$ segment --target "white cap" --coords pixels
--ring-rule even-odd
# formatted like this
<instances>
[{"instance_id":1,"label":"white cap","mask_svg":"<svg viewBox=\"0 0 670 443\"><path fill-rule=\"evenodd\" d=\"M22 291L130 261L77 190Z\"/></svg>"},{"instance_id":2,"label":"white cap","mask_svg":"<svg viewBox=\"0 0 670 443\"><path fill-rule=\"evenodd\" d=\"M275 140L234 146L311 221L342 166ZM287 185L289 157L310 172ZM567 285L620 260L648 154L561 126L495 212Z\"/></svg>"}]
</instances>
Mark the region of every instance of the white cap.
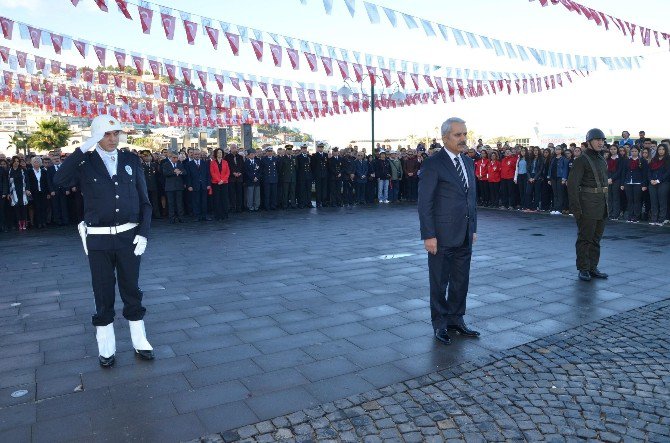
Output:
<instances>
[{"instance_id":1,"label":"white cap","mask_svg":"<svg viewBox=\"0 0 670 443\"><path fill-rule=\"evenodd\" d=\"M102 114L94 118L91 125L91 134L103 134L107 132L118 131L122 130L121 123L117 119L110 115Z\"/></svg>"}]
</instances>

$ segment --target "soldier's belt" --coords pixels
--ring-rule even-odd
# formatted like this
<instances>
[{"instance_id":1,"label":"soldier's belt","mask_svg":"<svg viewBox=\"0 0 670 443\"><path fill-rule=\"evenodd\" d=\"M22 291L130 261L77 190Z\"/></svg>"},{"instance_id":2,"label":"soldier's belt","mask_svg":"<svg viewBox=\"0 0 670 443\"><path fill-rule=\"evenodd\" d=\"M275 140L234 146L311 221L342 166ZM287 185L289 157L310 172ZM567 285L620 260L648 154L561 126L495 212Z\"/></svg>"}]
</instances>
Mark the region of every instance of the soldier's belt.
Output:
<instances>
[{"instance_id":1,"label":"soldier's belt","mask_svg":"<svg viewBox=\"0 0 670 443\"><path fill-rule=\"evenodd\" d=\"M119 233L125 232L136 227L139 224L135 223L126 223L118 226L104 227L86 227L86 235L98 235L102 234L111 235L115 235Z\"/></svg>"},{"instance_id":2,"label":"soldier's belt","mask_svg":"<svg viewBox=\"0 0 670 443\"><path fill-rule=\"evenodd\" d=\"M609 191L607 187L600 188L580 187L579 190L581 192L597 194L605 193L605 194Z\"/></svg>"}]
</instances>

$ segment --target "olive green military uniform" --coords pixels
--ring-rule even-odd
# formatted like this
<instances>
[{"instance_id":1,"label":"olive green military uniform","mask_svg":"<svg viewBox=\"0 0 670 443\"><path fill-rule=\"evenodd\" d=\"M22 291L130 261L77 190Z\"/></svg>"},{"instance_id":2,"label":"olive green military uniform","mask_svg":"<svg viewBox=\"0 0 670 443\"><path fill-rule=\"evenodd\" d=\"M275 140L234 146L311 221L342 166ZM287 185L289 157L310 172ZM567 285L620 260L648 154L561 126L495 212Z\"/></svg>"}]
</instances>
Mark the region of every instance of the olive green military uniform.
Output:
<instances>
[{"instance_id":1,"label":"olive green military uniform","mask_svg":"<svg viewBox=\"0 0 670 443\"><path fill-rule=\"evenodd\" d=\"M291 208L295 208L296 204L295 200L296 196L296 192L297 170L296 159L290 152L286 155L280 158L279 175L281 190L281 207L285 209Z\"/></svg>"},{"instance_id":2,"label":"olive green military uniform","mask_svg":"<svg viewBox=\"0 0 670 443\"><path fill-rule=\"evenodd\" d=\"M575 159L568 179L567 186L570 205L570 212L574 215L578 228L578 234L576 244L576 266L579 271L592 271L597 268L600 256L600 244L608 214L607 201L607 164L601 154L591 149L586 149L583 155Z\"/></svg>"}]
</instances>

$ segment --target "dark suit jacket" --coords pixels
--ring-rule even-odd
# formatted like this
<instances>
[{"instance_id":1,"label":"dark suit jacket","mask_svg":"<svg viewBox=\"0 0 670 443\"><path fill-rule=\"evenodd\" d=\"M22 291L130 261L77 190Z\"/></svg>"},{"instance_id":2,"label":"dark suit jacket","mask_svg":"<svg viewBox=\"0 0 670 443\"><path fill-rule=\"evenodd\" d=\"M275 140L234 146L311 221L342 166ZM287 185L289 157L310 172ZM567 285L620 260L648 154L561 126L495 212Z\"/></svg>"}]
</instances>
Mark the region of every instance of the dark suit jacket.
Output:
<instances>
[{"instance_id":1,"label":"dark suit jacket","mask_svg":"<svg viewBox=\"0 0 670 443\"><path fill-rule=\"evenodd\" d=\"M244 176L243 177L244 169L244 158L242 155L229 153L224 158L228 163L230 171L229 183L243 182ZM238 177L234 176L234 173L238 173L243 174Z\"/></svg>"},{"instance_id":2,"label":"dark suit jacket","mask_svg":"<svg viewBox=\"0 0 670 443\"><path fill-rule=\"evenodd\" d=\"M465 155L461 155L470 188L466 191L451 159L445 149L442 149L424 161L419 172L418 202L421 236L423 240L437 237L438 248L453 247L458 247L463 244L467 231L471 245L472 243L472 234L477 232L477 221L474 162Z\"/></svg>"},{"instance_id":3,"label":"dark suit jacket","mask_svg":"<svg viewBox=\"0 0 670 443\"><path fill-rule=\"evenodd\" d=\"M187 186L192 187L194 191L205 189L209 186L211 186L211 178L209 161L201 159L199 167L193 159L185 163L186 168L188 172L187 177Z\"/></svg>"},{"instance_id":4,"label":"dark suit jacket","mask_svg":"<svg viewBox=\"0 0 670 443\"><path fill-rule=\"evenodd\" d=\"M162 164L162 169L163 175L165 182L164 188L166 192L177 191L183 191L186 183L186 179L188 172L185 167L183 163L179 160L176 164L176 168L182 171L182 175L176 175L170 161L164 161Z\"/></svg>"},{"instance_id":5,"label":"dark suit jacket","mask_svg":"<svg viewBox=\"0 0 670 443\"><path fill-rule=\"evenodd\" d=\"M140 159L132 153L119 151L118 156L117 175L110 177L103 161L97 151L82 153L80 149L75 149L73 153L67 157L54 177L54 185L59 186L67 186L74 180L79 183L84 202L84 220L87 226L96 227L118 226L127 223L140 223L135 232L131 230L123 234L131 240L135 234L148 237L152 214L152 207L149 200ZM88 248L93 250L108 249L115 246L111 235L92 235L87 238Z\"/></svg>"},{"instance_id":6,"label":"dark suit jacket","mask_svg":"<svg viewBox=\"0 0 670 443\"><path fill-rule=\"evenodd\" d=\"M50 193L51 189L49 185L48 173L46 168L41 167L41 174L38 187L37 177L35 173L34 168L30 167L27 172L28 183L29 189L32 194L38 192L39 187L43 193Z\"/></svg>"},{"instance_id":7,"label":"dark suit jacket","mask_svg":"<svg viewBox=\"0 0 670 443\"><path fill-rule=\"evenodd\" d=\"M248 186L260 185L260 180L261 176L260 169L260 162L258 158L254 158L253 164L249 158L245 158L244 179L244 183ZM259 179L255 182L254 179Z\"/></svg>"},{"instance_id":8,"label":"dark suit jacket","mask_svg":"<svg viewBox=\"0 0 670 443\"><path fill-rule=\"evenodd\" d=\"M49 188L50 192L64 193L70 190L75 184L70 184L67 186L56 186L54 183L54 177L56 173L56 168L54 164L47 169L47 179L49 184ZM62 163L59 167L59 171L62 166Z\"/></svg>"}]
</instances>

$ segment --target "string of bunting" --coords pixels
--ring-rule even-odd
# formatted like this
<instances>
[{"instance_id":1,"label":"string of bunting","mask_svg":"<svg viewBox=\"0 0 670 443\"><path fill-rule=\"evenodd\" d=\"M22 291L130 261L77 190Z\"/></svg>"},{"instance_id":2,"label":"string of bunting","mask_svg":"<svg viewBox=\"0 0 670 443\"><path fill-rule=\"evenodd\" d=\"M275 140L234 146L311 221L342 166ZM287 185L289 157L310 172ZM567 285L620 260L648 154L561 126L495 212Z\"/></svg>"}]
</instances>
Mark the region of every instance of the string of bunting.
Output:
<instances>
[{"instance_id":1,"label":"string of bunting","mask_svg":"<svg viewBox=\"0 0 670 443\"><path fill-rule=\"evenodd\" d=\"M660 31L639 25L604 12L595 10L572 0L539 0L538 3L544 7L551 5L562 5L567 11L575 13L588 20L593 22L596 26L604 28L605 30L616 29L624 36L630 36L631 42L635 42L636 35L639 34L638 42L645 46L651 46L654 41L657 47L661 47L661 39L668 42L668 48L670 51L670 33ZM536 0L528 0L533 3Z\"/></svg>"},{"instance_id":2,"label":"string of bunting","mask_svg":"<svg viewBox=\"0 0 670 443\"><path fill-rule=\"evenodd\" d=\"M368 19L371 24L380 24L384 16L393 28L398 28L403 23L408 30L422 29L427 38L440 38L446 42L453 40L458 47L468 47L474 49L483 49L491 51L497 56L517 60L534 62L542 66L550 66L554 68L569 69L580 67L593 71L599 68L601 64L611 70L618 69L631 69L628 64L621 61L623 57L601 56L590 56L566 53L531 47L460 29L380 5L369 1L362 1ZM352 18L357 13L356 0L342 0ZM334 0L322 0L325 13L331 16L333 8ZM639 65L641 56L631 57L634 63ZM306 5L308 0L299 0L302 5ZM554 4L557 0L551 0Z\"/></svg>"},{"instance_id":3,"label":"string of bunting","mask_svg":"<svg viewBox=\"0 0 670 443\"><path fill-rule=\"evenodd\" d=\"M274 66L281 66L284 51L294 70L299 69L302 54L312 72L318 72L320 61L327 76L332 76L335 64L345 80L351 77L349 66L351 65L354 80L361 82L365 72L380 70L385 83L392 83L391 76L397 73L420 75L429 75L436 71L445 73L449 76L460 76L449 71L453 68L404 60L356 51L301 39L295 37L273 33L169 8L153 2L140 0L136 3L128 0L115 0L118 10L128 19L134 19L128 5L137 6L137 14L144 33L151 33L153 16L160 14L162 27L168 40L174 39L177 18L173 13L178 12L183 24L187 42L193 45L198 34L198 23L203 34L207 35L213 47L218 50L220 27L227 39L233 54L238 56L241 42L251 45L257 60L262 62L265 45L269 46ZM641 57L608 57L561 53L528 47L509 42L502 42L494 38L476 34L410 16L383 7L392 25L397 26L398 20L390 18L401 14L421 23L428 36L437 36L433 27L437 28L446 41L450 34L458 46L482 47L493 50L497 55L525 61L533 61L542 66L560 69L577 69L593 71L603 66L611 70L622 69L631 69L633 65L639 66ZM108 12L108 0L94 0L102 12ZM369 13L378 6L368 2L364 2ZM489 80L486 75L474 79ZM70 0L75 7L80 0ZM332 1L324 1L324 5L332 5Z\"/></svg>"}]
</instances>

